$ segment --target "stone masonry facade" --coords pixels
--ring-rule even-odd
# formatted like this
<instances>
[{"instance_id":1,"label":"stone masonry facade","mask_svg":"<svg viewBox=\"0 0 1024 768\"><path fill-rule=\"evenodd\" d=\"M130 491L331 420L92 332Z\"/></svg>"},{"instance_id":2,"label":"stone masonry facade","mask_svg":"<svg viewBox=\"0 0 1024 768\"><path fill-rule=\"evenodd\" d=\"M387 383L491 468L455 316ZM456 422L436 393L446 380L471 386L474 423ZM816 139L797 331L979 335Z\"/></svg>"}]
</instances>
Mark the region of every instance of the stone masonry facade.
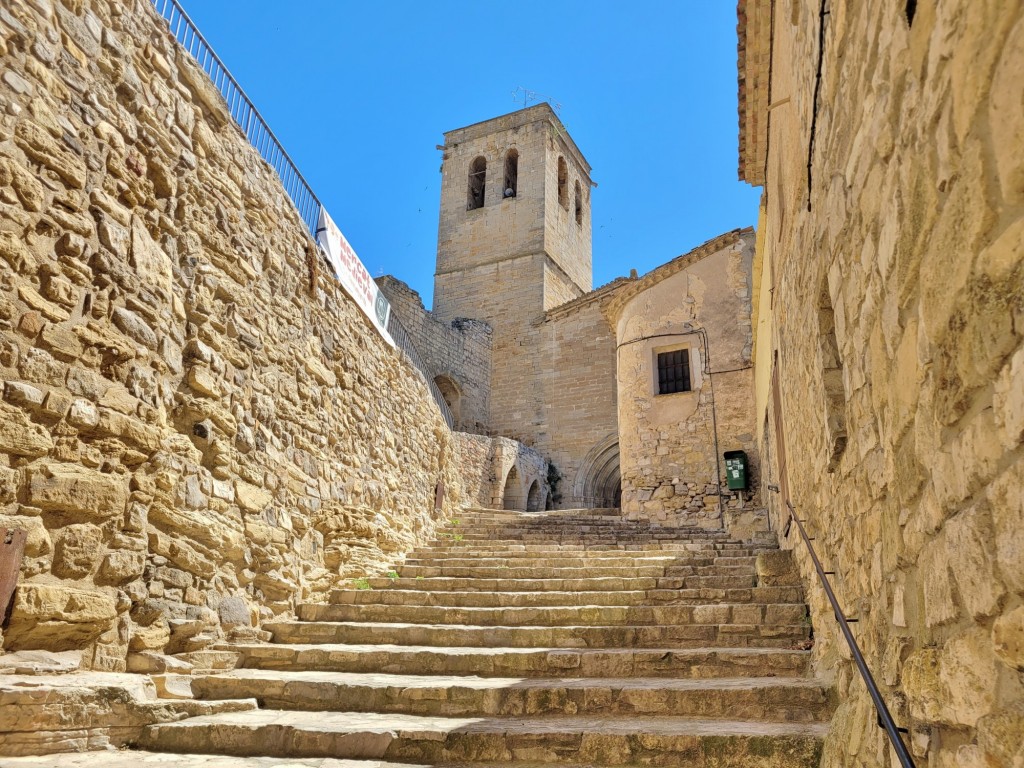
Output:
<instances>
[{"instance_id":1,"label":"stone masonry facade","mask_svg":"<svg viewBox=\"0 0 1024 768\"><path fill-rule=\"evenodd\" d=\"M629 513L667 525L692 524L721 527L720 458L716 458L714 418L736 416L740 423L730 447L748 450L755 468L750 386L750 250L729 266L729 288L712 278L707 304L710 324L699 318L698 326L713 333L724 353L717 402L713 402L710 376L699 407L678 425L658 431L638 425L648 405L622 392L624 370L610 305L622 306L625 293L642 303L655 326L674 311L676 297L655 271L643 278L623 278L591 291L590 166L550 107L544 104L445 133L434 309L427 313L417 295L392 276L378 280L403 324L411 329L458 418L459 430L514 437L549 459L558 488L548 494L555 507L618 506L623 492L620 443L629 443L631 467L669 462L656 481L633 472L626 500ZM737 495L727 500L730 507L749 507L749 498ZM478 343L489 330L489 346Z\"/></svg>"},{"instance_id":2,"label":"stone masonry facade","mask_svg":"<svg viewBox=\"0 0 1024 768\"><path fill-rule=\"evenodd\" d=\"M737 508L758 491L756 478L758 466L750 394L752 390L751 274L754 240L753 230L746 229L721 236L619 288L604 306L610 324L616 327L622 498L621 508L626 516L671 524L683 521L709 528L722 528L722 499L718 482L724 452L743 451L748 459L748 488L725 496L726 505ZM688 356L691 389L670 394L659 394L657 356L678 350Z\"/></svg>"},{"instance_id":3,"label":"stone masonry facade","mask_svg":"<svg viewBox=\"0 0 1024 768\"><path fill-rule=\"evenodd\" d=\"M741 176L765 188L754 268L758 434L768 452L766 475L782 492L770 495L776 529L785 530L787 496L808 526L848 615L859 618L854 631L920 767L971 768L1024 765L1024 217L1024 5L1020 2L831 2L821 15L817 3L740 2ZM819 670L835 678L840 702L821 766L888 766L896 764L820 589L809 589ZM795 550L808 585L817 583L803 545L792 528L782 544Z\"/></svg>"},{"instance_id":4,"label":"stone masonry facade","mask_svg":"<svg viewBox=\"0 0 1024 768\"><path fill-rule=\"evenodd\" d=\"M313 255L308 234L275 176L236 128L209 80L174 42L147 0L10 0L0 8L0 314L0 528L27 531L20 577L2 648L84 649L83 664L98 670L159 669L165 654L187 654L227 637L253 636L260 621L291 612L297 600L316 600L349 577L371 572L433 532L435 517L465 504L452 438L418 372L378 336ZM446 488L442 509L434 511L437 483Z\"/></svg>"}]
</instances>

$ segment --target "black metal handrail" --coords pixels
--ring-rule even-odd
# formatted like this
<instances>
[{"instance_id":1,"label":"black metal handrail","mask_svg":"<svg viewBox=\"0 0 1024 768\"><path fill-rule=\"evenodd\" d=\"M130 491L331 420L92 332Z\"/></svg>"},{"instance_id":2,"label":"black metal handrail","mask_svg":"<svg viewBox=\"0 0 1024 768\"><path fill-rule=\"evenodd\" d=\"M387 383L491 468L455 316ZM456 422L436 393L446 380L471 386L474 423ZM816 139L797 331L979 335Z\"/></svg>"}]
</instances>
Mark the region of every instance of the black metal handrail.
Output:
<instances>
[{"instance_id":1,"label":"black metal handrail","mask_svg":"<svg viewBox=\"0 0 1024 768\"><path fill-rule=\"evenodd\" d=\"M786 499L786 505L790 512L790 520L787 524L783 535L788 536L790 522L796 522L799 531L807 547L815 569L824 589L842 633L850 649L857 667L865 683L878 715L878 723L886 732L903 768L917 768L900 734L907 731L896 725L868 667L857 642L849 626L849 621L842 610L809 537L791 502Z\"/></svg>"}]
</instances>

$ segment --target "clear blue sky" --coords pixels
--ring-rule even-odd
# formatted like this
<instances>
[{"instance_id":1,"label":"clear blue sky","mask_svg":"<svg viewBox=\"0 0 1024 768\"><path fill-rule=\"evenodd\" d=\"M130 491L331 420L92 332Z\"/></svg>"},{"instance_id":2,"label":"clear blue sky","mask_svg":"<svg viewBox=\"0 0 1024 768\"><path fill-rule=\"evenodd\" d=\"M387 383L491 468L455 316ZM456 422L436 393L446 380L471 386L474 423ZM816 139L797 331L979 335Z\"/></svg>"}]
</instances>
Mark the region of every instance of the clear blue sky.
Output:
<instances>
[{"instance_id":1,"label":"clear blue sky","mask_svg":"<svg viewBox=\"0 0 1024 768\"><path fill-rule=\"evenodd\" d=\"M759 191L737 181L736 14L732 0L589 0L448 1L444 2L308 0L182 0L182 4L255 103L373 275L392 273L419 291L430 308L440 189L440 145L443 132L516 110L511 91L521 85L561 103L560 118L593 166L594 287L636 268L641 274L729 229L755 224Z\"/></svg>"}]
</instances>

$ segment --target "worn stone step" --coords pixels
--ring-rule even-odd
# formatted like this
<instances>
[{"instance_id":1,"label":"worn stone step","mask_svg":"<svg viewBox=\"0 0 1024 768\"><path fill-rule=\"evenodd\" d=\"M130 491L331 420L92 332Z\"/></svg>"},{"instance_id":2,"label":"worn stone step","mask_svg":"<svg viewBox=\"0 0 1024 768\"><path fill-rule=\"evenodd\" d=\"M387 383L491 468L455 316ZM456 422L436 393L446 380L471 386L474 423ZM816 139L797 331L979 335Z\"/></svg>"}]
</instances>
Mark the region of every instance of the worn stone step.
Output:
<instances>
[{"instance_id":1,"label":"worn stone step","mask_svg":"<svg viewBox=\"0 0 1024 768\"><path fill-rule=\"evenodd\" d=\"M513 531L471 532L456 531L448 532L449 536L440 536L437 544L469 542L474 545L485 543L493 545L538 544L556 545L561 544L579 544L592 546L602 544L616 545L658 543L695 544L705 548L735 549L747 547L741 542L732 542L725 540L697 539L666 534L641 534L601 533L582 534L578 532L564 531Z\"/></svg>"},{"instance_id":2,"label":"worn stone step","mask_svg":"<svg viewBox=\"0 0 1024 768\"><path fill-rule=\"evenodd\" d=\"M377 672L395 674L427 674L528 677L568 675L572 677L651 677L690 678L771 676L799 676L807 673L809 652L801 650L753 648L634 649L564 649L539 646L530 648L413 646L380 644L252 644L232 646L242 657L241 667L261 669L354 672Z\"/></svg>"},{"instance_id":3,"label":"worn stone step","mask_svg":"<svg viewBox=\"0 0 1024 768\"><path fill-rule=\"evenodd\" d=\"M717 558L713 556L695 556L683 557L660 553L643 554L607 553L594 552L576 555L564 553L558 556L512 558L503 553L479 554L472 557L472 565L479 567L553 568L560 567L599 567L668 566L679 564L695 564L712 565ZM408 557L396 569L404 567L457 567L466 565L468 559L461 553L444 551ZM731 560L740 558L719 558Z\"/></svg>"},{"instance_id":4,"label":"worn stone step","mask_svg":"<svg viewBox=\"0 0 1024 768\"><path fill-rule=\"evenodd\" d=\"M687 553L683 554L659 553L616 553L588 552L579 554L563 553L558 556L511 556L506 553L477 554L471 557L470 561L474 567L547 568L588 568L650 566L673 567L739 567L754 568L757 559L755 555L723 556L718 553ZM467 565L467 557L460 553L444 551L410 557L394 568L398 571L408 567L433 567L437 568L460 567Z\"/></svg>"},{"instance_id":5,"label":"worn stone step","mask_svg":"<svg viewBox=\"0 0 1024 768\"><path fill-rule=\"evenodd\" d=\"M756 572L753 564L737 565L676 565L669 563L642 565L604 566L570 566L563 567L547 565L521 564L485 566L474 563L467 565L464 559L462 565L432 566L428 565L405 565L392 569L401 576L407 578L425 577L531 579L562 579L612 577L635 578L645 577L708 576L753 576Z\"/></svg>"},{"instance_id":6,"label":"worn stone step","mask_svg":"<svg viewBox=\"0 0 1024 768\"><path fill-rule=\"evenodd\" d=\"M373 589L395 589L425 591L485 591L489 592L576 591L584 592L597 591L624 591L654 589L658 587L658 579L653 577L632 578L612 577L561 579L466 578L436 577L401 577L393 579L386 577L367 577L367 584Z\"/></svg>"},{"instance_id":7,"label":"worn stone step","mask_svg":"<svg viewBox=\"0 0 1024 768\"><path fill-rule=\"evenodd\" d=\"M512 578L428 577L410 578L368 577L364 583L372 590L395 589L425 591L472 591L507 592L558 591L562 592L619 591L666 589L674 590L693 589L749 589L756 586L756 576L704 576L694 575L670 578L640 577L605 577L560 579L552 578L532 578L520 579Z\"/></svg>"},{"instance_id":8,"label":"worn stone step","mask_svg":"<svg viewBox=\"0 0 1024 768\"><path fill-rule=\"evenodd\" d=\"M490 539L467 543L463 533L461 541L454 541L454 533L420 546L419 550L440 547L454 547L492 549L500 547L515 550L542 550L561 551L565 549L597 547L606 549L615 548L631 550L641 550L649 548L688 549L713 549L717 548L750 549L778 549L778 542L747 541L725 538L714 539L683 537L652 539L646 536L644 541L629 541L627 537L603 536L612 540L605 544L598 545L589 540L576 542L555 540L551 541L530 542Z\"/></svg>"},{"instance_id":9,"label":"worn stone step","mask_svg":"<svg viewBox=\"0 0 1024 768\"><path fill-rule=\"evenodd\" d=\"M515 627L604 626L632 625L745 624L789 625L802 623L807 613L806 605L799 603L767 605L752 604L601 606L461 607L418 605L387 605L303 604L298 607L298 617L304 621L350 622L348 621Z\"/></svg>"},{"instance_id":10,"label":"worn stone step","mask_svg":"<svg viewBox=\"0 0 1024 768\"><path fill-rule=\"evenodd\" d=\"M796 603L804 601L802 590L797 587L756 587L741 589L664 589L609 591L564 591L485 592L475 591L429 591L390 588L384 589L337 589L330 594L330 603L337 604L370 605L424 605L478 607L536 607L547 606L696 604L701 603Z\"/></svg>"},{"instance_id":11,"label":"worn stone step","mask_svg":"<svg viewBox=\"0 0 1024 768\"><path fill-rule=\"evenodd\" d=\"M376 760L351 760L316 757L310 758L290 758L283 764L280 757L253 756L249 757L187 753L158 753L139 750L128 750L114 751L101 749L96 751L60 754L49 757L0 758L0 768L147 768L151 765L155 768L440 768L444 767Z\"/></svg>"},{"instance_id":12,"label":"worn stone step","mask_svg":"<svg viewBox=\"0 0 1024 768\"><path fill-rule=\"evenodd\" d=\"M461 540L455 541L454 534L440 538L411 550L415 552L435 549L452 548L475 550L488 550L503 549L509 551L549 551L553 553L571 550L583 550L588 551L613 550L637 551L666 549L671 551L682 550L706 550L727 547L734 549L778 549L778 542L747 542L731 539L696 539L690 538L660 539L635 542L605 537L613 540L599 544L592 541L551 541L527 542L512 540L497 541L492 539L467 542L463 533Z\"/></svg>"},{"instance_id":13,"label":"worn stone step","mask_svg":"<svg viewBox=\"0 0 1024 768\"><path fill-rule=\"evenodd\" d=\"M682 542L643 542L627 543L620 541L592 542L558 542L544 541L535 543L452 540L442 540L425 547L420 547L411 551L411 555L423 553L449 553L448 557L473 556L500 556L507 554L514 557L516 553L533 554L545 554L553 558L568 553L594 553L637 552L674 554L679 553L692 553L714 556L726 555L743 556L778 551L778 547Z\"/></svg>"},{"instance_id":14,"label":"worn stone step","mask_svg":"<svg viewBox=\"0 0 1024 768\"><path fill-rule=\"evenodd\" d=\"M219 700L256 698L263 708L392 713L450 717L475 716L590 715L633 714L791 722L809 722L826 720L833 712L828 690L814 680L795 678L749 678L688 679L642 678L526 679L465 676L369 674L315 671L289 672L262 670L242 670L194 678L191 689L197 698Z\"/></svg>"},{"instance_id":15,"label":"worn stone step","mask_svg":"<svg viewBox=\"0 0 1024 768\"><path fill-rule=\"evenodd\" d=\"M631 578L648 576L655 577L665 575L666 565L606 567L519 567L515 566L493 567L470 565L438 567L406 565L401 567L401 575L407 578L424 577L488 578L531 579L597 577L618 577Z\"/></svg>"},{"instance_id":16,"label":"worn stone step","mask_svg":"<svg viewBox=\"0 0 1024 768\"><path fill-rule=\"evenodd\" d=\"M698 624L652 626L565 626L561 627L527 626L505 627L359 622L282 621L266 623L265 628L273 633L275 642L290 643L377 643L403 645L519 647L544 646L563 648L598 648L621 647L648 648L690 648L711 646L754 647L789 647L809 637L810 625Z\"/></svg>"},{"instance_id":17,"label":"worn stone step","mask_svg":"<svg viewBox=\"0 0 1024 768\"><path fill-rule=\"evenodd\" d=\"M138 746L163 751L294 757L325 757L409 761L417 763L510 762L525 760L547 765L567 760L599 766L624 766L629 764L711 766L718 768L810 768L817 765L827 725L813 723L786 724L663 717L634 717L452 718L345 712L323 712L314 717L299 711L261 710L254 712L220 715L151 726L144 730Z\"/></svg>"}]
</instances>

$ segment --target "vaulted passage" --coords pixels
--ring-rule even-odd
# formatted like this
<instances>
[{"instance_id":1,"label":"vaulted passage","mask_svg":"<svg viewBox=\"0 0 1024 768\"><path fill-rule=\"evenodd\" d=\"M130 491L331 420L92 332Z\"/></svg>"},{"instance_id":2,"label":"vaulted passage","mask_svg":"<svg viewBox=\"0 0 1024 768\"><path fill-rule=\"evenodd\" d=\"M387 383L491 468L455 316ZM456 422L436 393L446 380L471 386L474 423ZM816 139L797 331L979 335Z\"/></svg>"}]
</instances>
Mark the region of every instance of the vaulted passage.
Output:
<instances>
[{"instance_id":1,"label":"vaulted passage","mask_svg":"<svg viewBox=\"0 0 1024 768\"><path fill-rule=\"evenodd\" d=\"M520 476L517 468L513 465L506 476L503 494L503 508L507 510L519 510L524 508Z\"/></svg>"},{"instance_id":2,"label":"vaulted passage","mask_svg":"<svg viewBox=\"0 0 1024 768\"><path fill-rule=\"evenodd\" d=\"M527 500L527 511L539 511L543 508L544 496L540 484L538 480L534 480L529 489Z\"/></svg>"}]
</instances>

